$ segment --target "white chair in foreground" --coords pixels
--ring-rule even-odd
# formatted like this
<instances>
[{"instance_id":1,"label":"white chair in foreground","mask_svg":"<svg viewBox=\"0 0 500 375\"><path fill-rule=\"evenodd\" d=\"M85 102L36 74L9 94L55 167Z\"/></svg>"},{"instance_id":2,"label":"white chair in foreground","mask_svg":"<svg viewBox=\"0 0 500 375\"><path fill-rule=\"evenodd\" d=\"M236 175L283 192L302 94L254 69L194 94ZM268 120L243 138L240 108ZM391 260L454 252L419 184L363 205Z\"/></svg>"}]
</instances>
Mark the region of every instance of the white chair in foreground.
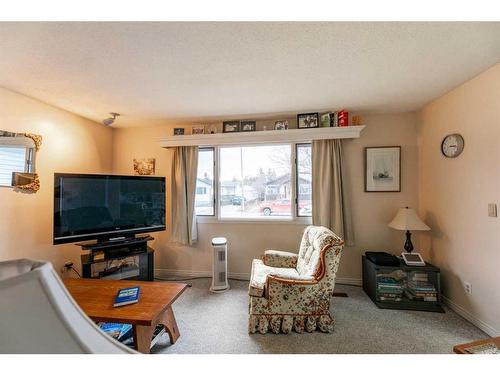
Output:
<instances>
[{"instance_id":1,"label":"white chair in foreground","mask_svg":"<svg viewBox=\"0 0 500 375\"><path fill-rule=\"evenodd\" d=\"M10 261L0 262L0 353L73 353L77 354L86 353L119 354L136 353L101 331L93 321L85 315L70 295L50 263L23 259Z\"/></svg>"}]
</instances>

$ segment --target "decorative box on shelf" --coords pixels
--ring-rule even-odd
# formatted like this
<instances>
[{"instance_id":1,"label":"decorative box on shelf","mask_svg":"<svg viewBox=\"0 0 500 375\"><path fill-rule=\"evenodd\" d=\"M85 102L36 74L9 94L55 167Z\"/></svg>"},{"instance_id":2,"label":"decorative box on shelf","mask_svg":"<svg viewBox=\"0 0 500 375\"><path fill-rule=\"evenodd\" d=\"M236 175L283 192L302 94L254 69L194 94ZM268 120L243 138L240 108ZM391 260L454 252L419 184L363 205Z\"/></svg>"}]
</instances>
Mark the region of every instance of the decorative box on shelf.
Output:
<instances>
[{"instance_id":1,"label":"decorative box on shelf","mask_svg":"<svg viewBox=\"0 0 500 375\"><path fill-rule=\"evenodd\" d=\"M408 266L401 260L399 266L383 266L375 264L363 255L362 259L363 289L366 293L379 308L415 310L438 312L444 313L441 303L440 269L428 263L424 266Z\"/></svg>"}]
</instances>

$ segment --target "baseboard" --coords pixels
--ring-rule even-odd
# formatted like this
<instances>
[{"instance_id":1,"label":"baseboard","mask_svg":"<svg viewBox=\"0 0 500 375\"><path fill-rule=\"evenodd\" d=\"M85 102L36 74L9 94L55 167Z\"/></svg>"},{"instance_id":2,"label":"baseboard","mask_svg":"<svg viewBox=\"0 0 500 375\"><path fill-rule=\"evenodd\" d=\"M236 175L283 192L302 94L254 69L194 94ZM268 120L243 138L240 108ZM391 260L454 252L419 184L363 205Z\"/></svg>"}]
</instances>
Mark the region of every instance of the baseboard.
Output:
<instances>
[{"instance_id":1,"label":"baseboard","mask_svg":"<svg viewBox=\"0 0 500 375\"><path fill-rule=\"evenodd\" d=\"M203 277L212 277L212 273L208 271L184 270L170 269L155 269L154 271L155 277L161 278L164 277L176 277L180 278ZM358 286L362 286L362 280L355 278L336 278L336 283L341 284ZM229 272L227 277L231 278L245 280L250 280L250 273L237 273Z\"/></svg>"},{"instance_id":2,"label":"baseboard","mask_svg":"<svg viewBox=\"0 0 500 375\"><path fill-rule=\"evenodd\" d=\"M211 271L182 270L172 269L155 269L154 271L155 277L177 277L181 278L200 277L212 277ZM251 274L247 273L233 273L229 272L227 277L232 278L245 280L249 280Z\"/></svg>"},{"instance_id":3,"label":"baseboard","mask_svg":"<svg viewBox=\"0 0 500 375\"><path fill-rule=\"evenodd\" d=\"M480 329L487 334L492 337L500 336L500 331L496 330L496 329L475 316L471 313L445 296L442 296L443 301L449 308L468 321Z\"/></svg>"}]
</instances>

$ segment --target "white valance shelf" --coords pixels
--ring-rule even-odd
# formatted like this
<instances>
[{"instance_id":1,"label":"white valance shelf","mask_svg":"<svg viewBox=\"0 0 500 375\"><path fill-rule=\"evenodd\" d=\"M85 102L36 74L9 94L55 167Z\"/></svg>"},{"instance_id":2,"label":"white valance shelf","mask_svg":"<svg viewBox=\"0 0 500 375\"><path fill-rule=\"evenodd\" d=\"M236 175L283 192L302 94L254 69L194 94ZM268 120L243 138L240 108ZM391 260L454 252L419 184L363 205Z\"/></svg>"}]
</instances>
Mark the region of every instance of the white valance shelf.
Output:
<instances>
[{"instance_id":1,"label":"white valance shelf","mask_svg":"<svg viewBox=\"0 0 500 375\"><path fill-rule=\"evenodd\" d=\"M158 139L160 146L166 148L182 146L213 146L235 144L252 144L275 143L300 142L309 142L314 140L327 139L336 139L359 138L361 131L365 128L364 124L359 126L335 127L330 127L306 129L298 129L278 130L243 132L207 134L184 135L180 135L164 137Z\"/></svg>"}]
</instances>

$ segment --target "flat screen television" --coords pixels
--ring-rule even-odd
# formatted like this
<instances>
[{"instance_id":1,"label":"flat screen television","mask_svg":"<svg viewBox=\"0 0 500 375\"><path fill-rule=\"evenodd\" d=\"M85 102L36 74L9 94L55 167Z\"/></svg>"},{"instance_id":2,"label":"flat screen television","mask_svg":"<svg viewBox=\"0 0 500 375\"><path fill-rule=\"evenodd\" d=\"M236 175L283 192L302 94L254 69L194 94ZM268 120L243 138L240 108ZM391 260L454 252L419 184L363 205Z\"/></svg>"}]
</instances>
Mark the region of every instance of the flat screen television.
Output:
<instances>
[{"instance_id":1,"label":"flat screen television","mask_svg":"<svg viewBox=\"0 0 500 375\"><path fill-rule=\"evenodd\" d=\"M105 240L132 237L136 234L165 230L165 177L129 176L84 174L69 174L55 173L54 178L54 203L53 244L59 244L87 240Z\"/></svg>"}]
</instances>

